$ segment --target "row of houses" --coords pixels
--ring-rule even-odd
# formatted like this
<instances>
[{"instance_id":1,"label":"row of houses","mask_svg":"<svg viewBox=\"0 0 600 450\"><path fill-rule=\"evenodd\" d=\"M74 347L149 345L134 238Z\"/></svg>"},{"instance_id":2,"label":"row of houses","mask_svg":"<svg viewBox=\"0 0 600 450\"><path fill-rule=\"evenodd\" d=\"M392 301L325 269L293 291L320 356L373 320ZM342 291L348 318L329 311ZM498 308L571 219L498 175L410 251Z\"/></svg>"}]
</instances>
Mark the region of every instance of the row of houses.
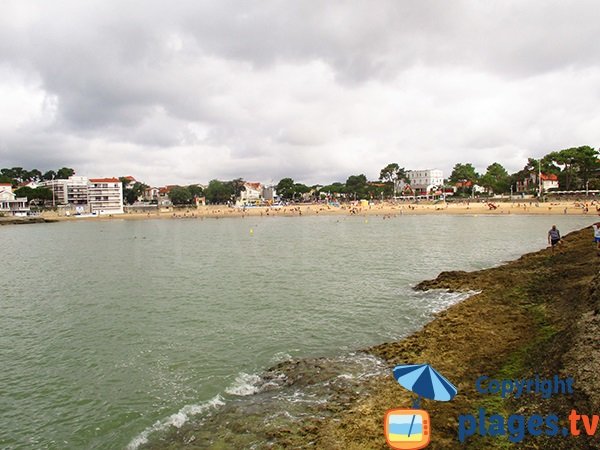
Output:
<instances>
[{"instance_id":1,"label":"row of houses","mask_svg":"<svg viewBox=\"0 0 600 450\"><path fill-rule=\"evenodd\" d=\"M395 184L396 192L402 193L409 192L413 195L427 195L431 193L445 194L446 195L454 193L459 188L472 188L475 193L484 193L486 189L469 181L457 184L448 188L444 188L445 184L442 170L436 169L425 169L423 170L410 170L406 172L408 181L400 180ZM559 183L558 178L555 174L531 173L522 180L517 181L515 188L517 193L524 193L533 191L537 191L540 187L545 192L559 188Z\"/></svg>"}]
</instances>

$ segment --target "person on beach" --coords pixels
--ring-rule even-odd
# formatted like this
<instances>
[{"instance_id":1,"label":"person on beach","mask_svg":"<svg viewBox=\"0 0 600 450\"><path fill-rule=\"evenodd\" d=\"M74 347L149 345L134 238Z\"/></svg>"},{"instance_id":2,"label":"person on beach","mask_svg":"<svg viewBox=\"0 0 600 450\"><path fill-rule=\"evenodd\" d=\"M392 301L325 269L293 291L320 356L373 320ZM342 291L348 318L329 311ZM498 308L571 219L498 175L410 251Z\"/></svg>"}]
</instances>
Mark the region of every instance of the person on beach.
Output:
<instances>
[{"instance_id":1,"label":"person on beach","mask_svg":"<svg viewBox=\"0 0 600 450\"><path fill-rule=\"evenodd\" d=\"M557 225L553 225L551 229L549 230L548 235L548 244L551 245L552 254L554 254L555 246L559 244L561 240L560 233L556 226Z\"/></svg>"},{"instance_id":2,"label":"person on beach","mask_svg":"<svg viewBox=\"0 0 600 450\"><path fill-rule=\"evenodd\" d=\"M596 223L591 226L593 226L594 234L594 238L597 248L597 255L600 256L600 222L596 222Z\"/></svg>"}]
</instances>

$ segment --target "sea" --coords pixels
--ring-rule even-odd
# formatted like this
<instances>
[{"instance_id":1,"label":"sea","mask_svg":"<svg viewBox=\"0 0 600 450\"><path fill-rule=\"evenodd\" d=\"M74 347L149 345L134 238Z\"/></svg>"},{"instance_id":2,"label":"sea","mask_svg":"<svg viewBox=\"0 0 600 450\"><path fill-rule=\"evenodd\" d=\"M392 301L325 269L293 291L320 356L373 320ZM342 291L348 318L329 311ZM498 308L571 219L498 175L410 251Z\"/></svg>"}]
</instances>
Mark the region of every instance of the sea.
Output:
<instances>
[{"instance_id":1,"label":"sea","mask_svg":"<svg viewBox=\"0 0 600 450\"><path fill-rule=\"evenodd\" d=\"M462 216L408 215L385 218L381 216L253 217L224 219L92 220L0 227L0 449L135 449L165 443L174 432L190 427L207 445L229 434L231 423L248 431L248 441L236 443L236 448L259 448L269 437L261 431L284 420L299 422L332 399L325 385L348 381L357 392L362 380L389 370L383 362L361 351L369 346L402 338L423 326L441 311L467 295L439 291L424 293L411 289L419 281L436 277L443 270L473 270L495 266L546 246L548 229L555 223L563 234L591 224L594 218L584 216L468 215ZM247 412L251 410L255 431L250 430Z\"/></svg>"}]
</instances>

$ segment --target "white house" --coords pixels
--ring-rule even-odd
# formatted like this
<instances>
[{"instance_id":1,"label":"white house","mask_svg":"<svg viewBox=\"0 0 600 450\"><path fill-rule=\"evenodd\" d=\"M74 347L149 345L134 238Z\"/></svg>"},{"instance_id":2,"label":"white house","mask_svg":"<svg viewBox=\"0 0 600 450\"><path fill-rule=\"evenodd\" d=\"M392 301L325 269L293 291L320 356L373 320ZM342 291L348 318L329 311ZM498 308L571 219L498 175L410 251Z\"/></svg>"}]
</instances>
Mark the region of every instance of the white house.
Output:
<instances>
[{"instance_id":1,"label":"white house","mask_svg":"<svg viewBox=\"0 0 600 450\"><path fill-rule=\"evenodd\" d=\"M241 191L239 201L239 203L244 204L255 202L260 202L264 199L263 194L263 187L261 183L257 182L245 182L244 187L245 189Z\"/></svg>"},{"instance_id":2,"label":"white house","mask_svg":"<svg viewBox=\"0 0 600 450\"><path fill-rule=\"evenodd\" d=\"M413 191L418 194L428 194L432 189L442 187L444 183L443 171L438 169L423 169L421 170L410 170L406 172L409 183L408 183ZM399 186L398 190L402 190L403 186Z\"/></svg>"},{"instance_id":3,"label":"white house","mask_svg":"<svg viewBox=\"0 0 600 450\"><path fill-rule=\"evenodd\" d=\"M154 201L158 202L159 196L159 188L155 187L149 187L144 190L144 194L143 197L144 201L150 202Z\"/></svg>"},{"instance_id":4,"label":"white house","mask_svg":"<svg viewBox=\"0 0 600 450\"><path fill-rule=\"evenodd\" d=\"M30 210L26 197L18 198L13 192L11 183L0 183L0 213L18 216L22 216L27 215Z\"/></svg>"},{"instance_id":5,"label":"white house","mask_svg":"<svg viewBox=\"0 0 600 450\"><path fill-rule=\"evenodd\" d=\"M92 213L103 214L123 214L123 195L122 184L118 178L97 178L95 179L89 179L88 190L88 202Z\"/></svg>"},{"instance_id":6,"label":"white house","mask_svg":"<svg viewBox=\"0 0 600 450\"><path fill-rule=\"evenodd\" d=\"M544 191L548 191L550 189L558 189L559 187L559 183L557 175L553 174L545 174L541 174L542 187Z\"/></svg>"}]
</instances>

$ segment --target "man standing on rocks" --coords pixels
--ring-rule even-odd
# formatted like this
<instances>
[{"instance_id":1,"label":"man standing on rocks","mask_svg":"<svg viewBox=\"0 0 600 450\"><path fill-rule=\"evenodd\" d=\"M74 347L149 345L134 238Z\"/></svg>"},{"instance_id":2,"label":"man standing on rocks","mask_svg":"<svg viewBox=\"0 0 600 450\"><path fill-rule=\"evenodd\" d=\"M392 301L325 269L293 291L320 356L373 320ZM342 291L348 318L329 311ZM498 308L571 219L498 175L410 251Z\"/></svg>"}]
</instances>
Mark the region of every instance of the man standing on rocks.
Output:
<instances>
[{"instance_id":1,"label":"man standing on rocks","mask_svg":"<svg viewBox=\"0 0 600 450\"><path fill-rule=\"evenodd\" d=\"M600 222L596 222L598 223L593 224L594 235L594 239L597 246L597 255L600 256Z\"/></svg>"},{"instance_id":2,"label":"man standing on rocks","mask_svg":"<svg viewBox=\"0 0 600 450\"><path fill-rule=\"evenodd\" d=\"M548 244L551 245L552 254L554 254L556 244L557 246L561 240L560 233L556 226L557 225L553 225L551 229L549 230L548 235Z\"/></svg>"}]
</instances>

